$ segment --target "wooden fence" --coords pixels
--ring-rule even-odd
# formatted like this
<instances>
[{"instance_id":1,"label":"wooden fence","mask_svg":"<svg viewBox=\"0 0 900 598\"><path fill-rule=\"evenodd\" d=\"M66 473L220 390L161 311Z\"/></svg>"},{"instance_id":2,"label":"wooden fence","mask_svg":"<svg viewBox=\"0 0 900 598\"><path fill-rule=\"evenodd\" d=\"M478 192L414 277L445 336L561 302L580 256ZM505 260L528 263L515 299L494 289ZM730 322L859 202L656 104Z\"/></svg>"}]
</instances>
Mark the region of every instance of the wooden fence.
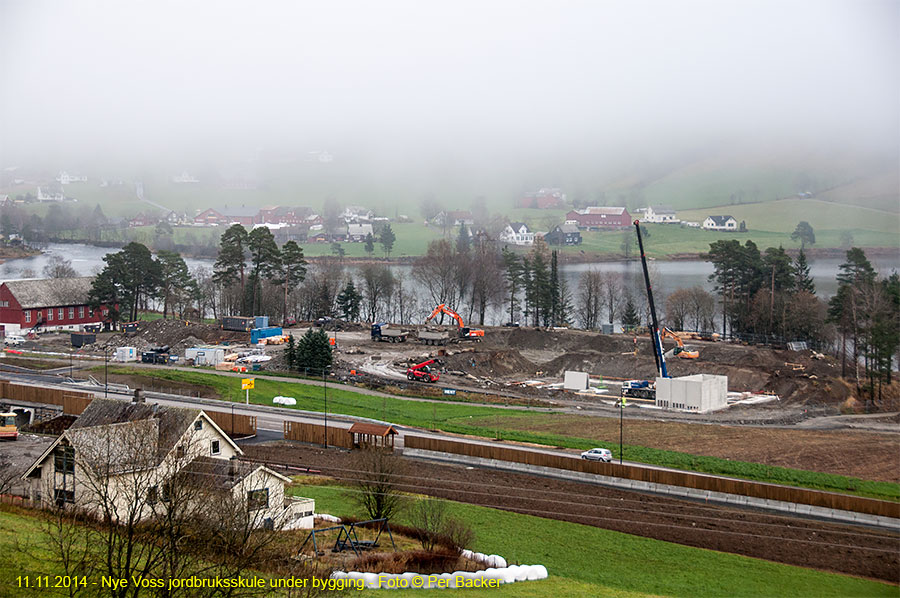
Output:
<instances>
[{"instance_id":1,"label":"wooden fence","mask_svg":"<svg viewBox=\"0 0 900 598\"><path fill-rule=\"evenodd\" d=\"M205 409L202 410L208 415L212 421L230 436L252 436L256 435L257 429L257 417L229 412L216 411Z\"/></svg>"},{"instance_id":2,"label":"wooden fence","mask_svg":"<svg viewBox=\"0 0 900 598\"><path fill-rule=\"evenodd\" d=\"M94 397L92 393L63 389L50 388L18 384L5 380L0 380L0 397L15 401L56 405L62 407L65 414L80 415Z\"/></svg>"},{"instance_id":3,"label":"wooden fence","mask_svg":"<svg viewBox=\"0 0 900 598\"><path fill-rule=\"evenodd\" d=\"M686 472L664 470L591 461L506 447L467 443L410 435L404 435L405 448L426 450L582 472L709 491L719 492L809 505L895 518L900 518L900 503L834 493L748 481L722 478Z\"/></svg>"},{"instance_id":4,"label":"wooden fence","mask_svg":"<svg viewBox=\"0 0 900 598\"><path fill-rule=\"evenodd\" d=\"M325 427L322 425L291 421L284 421L284 439L315 444L323 444ZM352 439L348 429L328 426L328 445L343 448L353 448Z\"/></svg>"}]
</instances>

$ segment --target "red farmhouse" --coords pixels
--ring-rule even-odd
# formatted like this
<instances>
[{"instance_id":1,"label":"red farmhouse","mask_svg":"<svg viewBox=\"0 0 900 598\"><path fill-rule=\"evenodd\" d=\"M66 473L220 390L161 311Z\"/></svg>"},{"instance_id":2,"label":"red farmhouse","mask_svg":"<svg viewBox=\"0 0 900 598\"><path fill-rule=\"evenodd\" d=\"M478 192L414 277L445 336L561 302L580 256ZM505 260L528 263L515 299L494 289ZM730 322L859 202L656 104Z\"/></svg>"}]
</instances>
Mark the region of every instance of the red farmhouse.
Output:
<instances>
[{"instance_id":1,"label":"red farmhouse","mask_svg":"<svg viewBox=\"0 0 900 598\"><path fill-rule=\"evenodd\" d=\"M573 210L567 213L566 218L566 222L575 222L579 229L614 228L620 228L632 226L632 219L626 208L622 207L588 207L580 210Z\"/></svg>"},{"instance_id":2,"label":"red farmhouse","mask_svg":"<svg viewBox=\"0 0 900 598\"><path fill-rule=\"evenodd\" d=\"M0 321L6 334L16 334L29 331L33 328L59 330L81 330L83 325L103 322L108 312L106 307L94 311L87 305L93 277L75 278L16 280L4 282L0 287Z\"/></svg>"}]
</instances>

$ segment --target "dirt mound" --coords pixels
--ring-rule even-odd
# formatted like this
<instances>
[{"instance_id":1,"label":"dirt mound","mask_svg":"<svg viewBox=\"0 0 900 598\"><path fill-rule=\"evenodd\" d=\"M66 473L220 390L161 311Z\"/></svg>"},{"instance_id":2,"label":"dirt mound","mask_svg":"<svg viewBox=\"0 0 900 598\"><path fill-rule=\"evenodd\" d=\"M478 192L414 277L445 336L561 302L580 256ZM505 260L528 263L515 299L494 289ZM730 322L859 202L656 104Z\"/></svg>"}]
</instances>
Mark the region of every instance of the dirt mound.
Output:
<instances>
[{"instance_id":1,"label":"dirt mound","mask_svg":"<svg viewBox=\"0 0 900 598\"><path fill-rule=\"evenodd\" d=\"M514 328L507 331L491 331L485 340L495 346L504 346L519 349L530 349L552 351L588 350L599 351L620 352L633 349L633 338L622 335L604 335L592 332L577 330L548 330L533 328Z\"/></svg>"},{"instance_id":2,"label":"dirt mound","mask_svg":"<svg viewBox=\"0 0 900 598\"><path fill-rule=\"evenodd\" d=\"M539 369L530 361L524 357L516 350L502 350L486 352L480 351L462 352L444 357L444 368L451 370L461 370L474 375L485 376L529 376Z\"/></svg>"},{"instance_id":3,"label":"dirt mound","mask_svg":"<svg viewBox=\"0 0 900 598\"><path fill-rule=\"evenodd\" d=\"M104 337L91 347L101 350L105 347L134 346L140 351L153 347L169 346L173 352L183 352L184 348L200 344L232 344L249 342L249 333L223 330L216 324L201 324L171 319L161 319L141 323L139 331L135 333L119 333Z\"/></svg>"}]
</instances>

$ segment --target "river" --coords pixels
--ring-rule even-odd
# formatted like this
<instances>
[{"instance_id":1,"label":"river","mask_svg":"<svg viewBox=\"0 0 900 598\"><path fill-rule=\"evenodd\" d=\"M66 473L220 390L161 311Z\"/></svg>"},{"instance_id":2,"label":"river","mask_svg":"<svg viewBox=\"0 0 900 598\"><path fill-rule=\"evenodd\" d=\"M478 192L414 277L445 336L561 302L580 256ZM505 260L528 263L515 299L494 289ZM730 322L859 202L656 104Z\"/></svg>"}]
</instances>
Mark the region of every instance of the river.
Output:
<instances>
[{"instance_id":1,"label":"river","mask_svg":"<svg viewBox=\"0 0 900 598\"><path fill-rule=\"evenodd\" d=\"M60 255L71 261L73 266L80 275L94 275L103 268L103 255L118 250L82 244L48 244L41 255L10 260L0 266L0 280L23 278L23 273L40 277L43 269L52 255ZM668 261L655 260L650 262L650 269L655 280L654 287L661 297L677 289L699 285L709 290L713 290L708 278L713 271L711 263L700 260ZM643 293L642 269L639 261L616 261L588 264L565 264L560 269L574 295L580 275L589 269L622 274L628 287L638 292ZM834 294L837 287L836 276L843 258L821 258L810 261L810 270L819 296L826 298ZM893 270L900 270L900 263L889 257L870 258L880 275L886 276ZM212 269L214 261L209 259L185 258L187 265L192 269L202 266ZM395 273L409 276L411 265L399 264L392 267ZM491 314L491 324L501 323L503 316L501 311ZM425 297L420 302L420 307L427 309ZM350 266L349 271L355 270L357 266Z\"/></svg>"}]
</instances>

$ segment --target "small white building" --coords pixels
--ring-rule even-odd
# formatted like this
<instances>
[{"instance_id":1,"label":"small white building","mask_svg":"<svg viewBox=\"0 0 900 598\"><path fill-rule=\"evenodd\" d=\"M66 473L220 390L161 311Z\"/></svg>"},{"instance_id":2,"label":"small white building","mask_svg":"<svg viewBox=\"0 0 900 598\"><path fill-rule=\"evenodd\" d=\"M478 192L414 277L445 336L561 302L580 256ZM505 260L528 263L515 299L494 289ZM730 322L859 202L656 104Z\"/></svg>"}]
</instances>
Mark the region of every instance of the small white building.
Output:
<instances>
[{"instance_id":1,"label":"small white building","mask_svg":"<svg viewBox=\"0 0 900 598\"><path fill-rule=\"evenodd\" d=\"M182 174L178 175L172 177L172 182L178 184L190 184L199 183L199 179L185 171L183 171Z\"/></svg>"},{"instance_id":2,"label":"small white building","mask_svg":"<svg viewBox=\"0 0 900 598\"><path fill-rule=\"evenodd\" d=\"M521 222L508 223L499 236L501 242L525 246L533 245L535 236L534 232L531 231L525 223Z\"/></svg>"},{"instance_id":3,"label":"small white building","mask_svg":"<svg viewBox=\"0 0 900 598\"><path fill-rule=\"evenodd\" d=\"M709 216L703 221L702 228L706 230L727 231L736 231L738 228L738 223L733 217L729 215L723 216Z\"/></svg>"},{"instance_id":4,"label":"small white building","mask_svg":"<svg viewBox=\"0 0 900 598\"><path fill-rule=\"evenodd\" d=\"M60 171L59 175L55 179L62 185L74 183L82 183L87 182L87 177L83 175L71 175L65 171Z\"/></svg>"},{"instance_id":5,"label":"small white building","mask_svg":"<svg viewBox=\"0 0 900 598\"><path fill-rule=\"evenodd\" d=\"M61 202L65 201L65 196L63 192L44 192L41 187L37 187L37 198L39 202Z\"/></svg>"},{"instance_id":6,"label":"small white building","mask_svg":"<svg viewBox=\"0 0 900 598\"><path fill-rule=\"evenodd\" d=\"M643 221L649 223L679 223L675 210L665 206L648 206L644 212Z\"/></svg>"},{"instance_id":7,"label":"small white building","mask_svg":"<svg viewBox=\"0 0 900 598\"><path fill-rule=\"evenodd\" d=\"M727 406L727 376L703 374L697 374L676 378L656 378L656 396L655 405L662 409L704 413L721 409Z\"/></svg>"},{"instance_id":8,"label":"small white building","mask_svg":"<svg viewBox=\"0 0 900 598\"><path fill-rule=\"evenodd\" d=\"M364 224L348 224L348 240L352 242L365 242L367 235L372 235L374 239L373 225L368 223Z\"/></svg>"}]
</instances>

